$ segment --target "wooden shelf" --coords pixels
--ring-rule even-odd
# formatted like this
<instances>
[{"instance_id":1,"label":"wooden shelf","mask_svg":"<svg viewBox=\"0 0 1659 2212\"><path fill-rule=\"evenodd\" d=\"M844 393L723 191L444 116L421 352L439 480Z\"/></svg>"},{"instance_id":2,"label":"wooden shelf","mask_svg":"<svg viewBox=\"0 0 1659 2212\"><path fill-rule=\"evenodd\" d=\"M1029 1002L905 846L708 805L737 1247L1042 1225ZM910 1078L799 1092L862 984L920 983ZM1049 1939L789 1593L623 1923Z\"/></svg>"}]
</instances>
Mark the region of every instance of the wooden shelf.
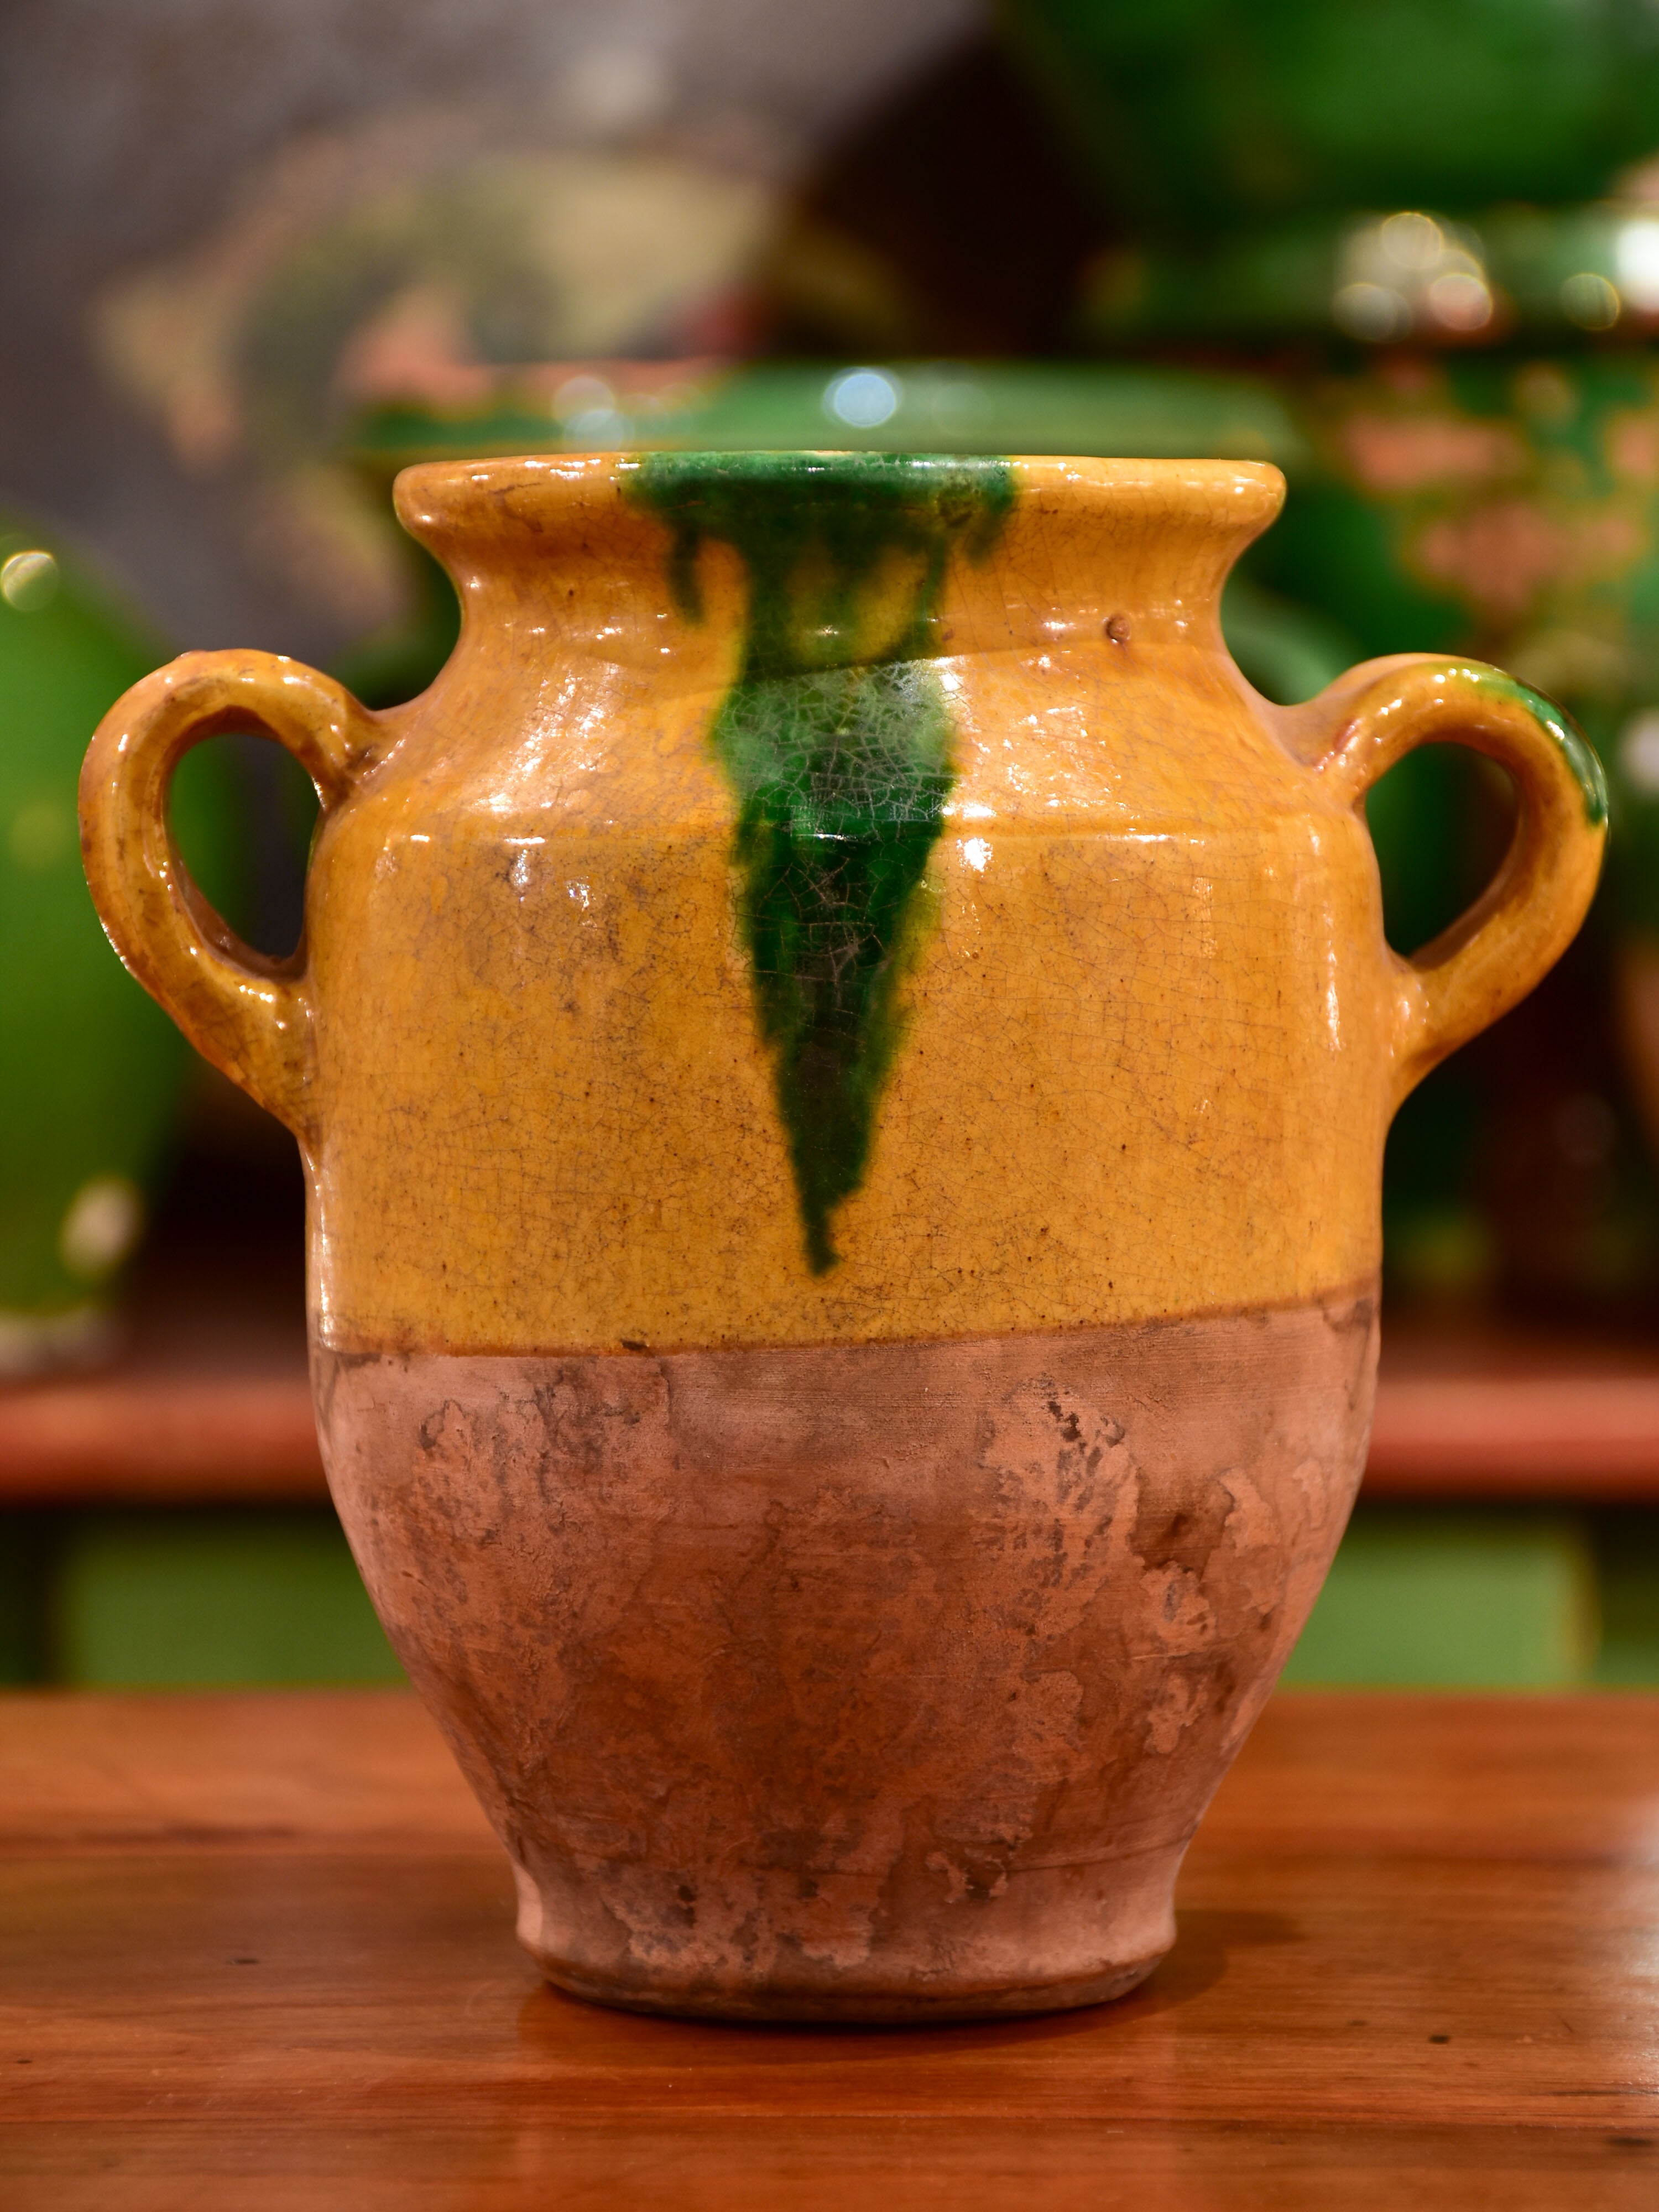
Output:
<instances>
[{"instance_id":1,"label":"wooden shelf","mask_svg":"<svg viewBox=\"0 0 1659 2212\"><path fill-rule=\"evenodd\" d=\"M130 1303L127 1341L120 1356L106 1369L0 1389L0 1502L11 1504L320 1503L327 1495L310 1404L303 1310L291 1270L274 1280L264 1271L216 1280L191 1272L183 1260L140 1278Z\"/></svg>"},{"instance_id":2,"label":"wooden shelf","mask_svg":"<svg viewBox=\"0 0 1659 2212\"><path fill-rule=\"evenodd\" d=\"M222 1286L220 1295L171 1296L162 1284L136 1320L128 1352L107 1370L0 1391L0 1503L320 1503L327 1494L311 1418L302 1317L290 1305L261 1302L245 1287ZM1366 1494L1372 1498L1659 1503L1659 1355L1639 1346L1602 1346L1537 1332L1433 1326L1410 1319L1388 1328Z\"/></svg>"},{"instance_id":3,"label":"wooden shelf","mask_svg":"<svg viewBox=\"0 0 1659 2212\"><path fill-rule=\"evenodd\" d=\"M9 1391L0 1401L0 1499L10 1504L319 1503L327 1497L304 1369L291 1376L211 1373L167 1376L116 1374Z\"/></svg>"},{"instance_id":4,"label":"wooden shelf","mask_svg":"<svg viewBox=\"0 0 1659 2212\"><path fill-rule=\"evenodd\" d=\"M1613 1343L1538 1330L1385 1317L1382 1370L1364 1495L1372 1498L1659 1503L1659 1354L1638 1343Z\"/></svg>"}]
</instances>

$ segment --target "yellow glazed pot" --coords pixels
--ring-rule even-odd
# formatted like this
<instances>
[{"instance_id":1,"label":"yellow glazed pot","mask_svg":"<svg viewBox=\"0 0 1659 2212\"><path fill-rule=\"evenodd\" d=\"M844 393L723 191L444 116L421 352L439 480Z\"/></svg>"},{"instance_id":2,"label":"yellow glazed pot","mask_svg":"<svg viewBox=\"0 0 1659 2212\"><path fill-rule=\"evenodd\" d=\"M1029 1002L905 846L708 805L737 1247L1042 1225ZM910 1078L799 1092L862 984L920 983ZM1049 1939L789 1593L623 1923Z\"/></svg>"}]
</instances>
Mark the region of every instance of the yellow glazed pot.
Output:
<instances>
[{"instance_id":1,"label":"yellow glazed pot","mask_svg":"<svg viewBox=\"0 0 1659 2212\"><path fill-rule=\"evenodd\" d=\"M457 650L424 696L376 716L314 672L253 652L188 655L129 692L96 735L82 780L87 868L116 948L204 1053L293 1128L307 1163L315 1403L336 1500L383 1620L513 1855L526 1944L559 1984L618 2004L735 2016L898 2020L1084 2004L1132 1987L1172 1942L1171 1887L1186 1842L1304 1625L1362 1472L1373 1392L1381 1150L1391 1111L1430 1066L1524 994L1571 938L1593 890L1605 831L1600 769L1556 708L1480 665L1414 657L1369 665L1301 709L1268 707L1228 659L1216 613L1228 567L1280 504L1278 472L1253 465L799 455L532 459L410 470L398 509L457 581L465 615ZM274 963L238 944L185 881L164 823L168 775L192 742L229 726L264 729L309 768L324 801L300 953ZM1493 755L1520 787L1516 846L1480 907L1409 963L1385 946L1363 794L1411 746L1452 739Z\"/></svg>"}]
</instances>

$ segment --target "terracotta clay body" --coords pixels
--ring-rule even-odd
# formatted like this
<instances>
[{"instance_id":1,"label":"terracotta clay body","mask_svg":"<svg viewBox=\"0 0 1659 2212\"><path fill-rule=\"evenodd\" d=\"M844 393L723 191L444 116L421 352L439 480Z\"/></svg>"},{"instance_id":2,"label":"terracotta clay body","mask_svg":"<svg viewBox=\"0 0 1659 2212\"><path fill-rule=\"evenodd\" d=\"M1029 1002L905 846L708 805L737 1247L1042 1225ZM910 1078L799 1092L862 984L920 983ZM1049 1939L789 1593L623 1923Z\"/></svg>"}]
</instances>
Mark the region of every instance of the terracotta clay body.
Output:
<instances>
[{"instance_id":1,"label":"terracotta clay body","mask_svg":"<svg viewBox=\"0 0 1659 2212\"><path fill-rule=\"evenodd\" d=\"M680 455L429 466L400 480L400 512L458 580L465 628L441 679L410 707L372 717L323 677L258 653L190 655L130 693L99 732L82 784L89 877L117 948L203 1048L295 1130L309 1169L313 1358L319 1419L338 1505L380 1614L514 1856L525 1942L556 1981L611 2002L740 2016L899 2020L1085 2003L1131 1987L1173 1940L1170 1891L1183 1846L1302 1627L1362 1471L1375 1370L1379 1161L1391 1110L1429 1066L1529 988L1578 926L1599 866L1604 806L1595 757L1548 702L1478 664L1413 659L1369 665L1302 709L1267 708L1226 658L1215 612L1226 568L1278 507L1277 472L1246 465ZM272 963L234 942L184 882L162 822L170 764L198 737L253 723L307 762L325 801L301 955ZM1403 750L1435 738L1473 744L1504 763L1522 796L1515 849L1482 904L1412 963L1386 948L1362 794Z\"/></svg>"}]
</instances>

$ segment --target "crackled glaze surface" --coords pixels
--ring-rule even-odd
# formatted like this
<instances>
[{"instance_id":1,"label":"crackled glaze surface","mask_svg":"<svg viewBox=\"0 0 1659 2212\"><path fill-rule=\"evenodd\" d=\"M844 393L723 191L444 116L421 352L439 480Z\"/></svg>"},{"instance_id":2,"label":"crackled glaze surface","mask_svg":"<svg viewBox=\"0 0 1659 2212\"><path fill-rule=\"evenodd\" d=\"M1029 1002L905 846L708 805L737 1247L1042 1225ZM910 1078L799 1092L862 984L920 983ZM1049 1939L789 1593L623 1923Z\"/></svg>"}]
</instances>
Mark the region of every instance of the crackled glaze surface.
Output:
<instances>
[{"instance_id":1,"label":"crackled glaze surface","mask_svg":"<svg viewBox=\"0 0 1659 2212\"><path fill-rule=\"evenodd\" d=\"M1228 565L1277 509L1277 472L1241 464L688 455L428 466L400 480L403 516L455 576L465 613L457 652L428 694L376 716L313 672L252 653L188 656L128 694L94 740L82 786L88 874L117 949L205 1052L296 1131L309 1173L312 1329L320 1423L339 1504L376 1601L515 1857L530 1948L568 1986L631 2004L755 2016L933 2017L1091 2001L1130 1985L1167 1944L1179 1853L1307 1613L1358 1480L1370 1409L1382 1143L1392 1109L1428 1066L1521 995L1567 943L1590 897L1605 829L1595 761L1549 703L1475 663L1412 657L1367 665L1301 709L1269 708L1225 655L1216 608ZM201 734L253 724L296 752L324 797L301 954L273 963L238 945L183 880L163 821L171 764ZM1516 844L1486 897L1410 963L1385 946L1363 795L1407 748L1443 739L1487 750L1520 787Z\"/></svg>"},{"instance_id":2,"label":"crackled glaze surface","mask_svg":"<svg viewBox=\"0 0 1659 2212\"><path fill-rule=\"evenodd\" d=\"M924 925L918 896L952 788L954 732L945 686L933 662L939 596L951 553L985 557L1014 498L1011 470L1000 460L926 461L872 454L826 476L811 455L660 455L646 459L635 495L674 529L671 571L678 608L695 622L703 616L695 559L705 539L732 546L743 564L749 604L739 670L709 732L740 806L732 853L742 886L738 907L761 1036L770 1056L810 1267L817 1275L837 1264L830 1218L864 1181L879 1101L903 1030L898 998L907 950Z\"/></svg>"},{"instance_id":3,"label":"crackled glaze surface","mask_svg":"<svg viewBox=\"0 0 1659 2212\"><path fill-rule=\"evenodd\" d=\"M1030 2008L1114 1996L1145 1974L1171 1942L1170 1887L1186 1842L1300 1631L1340 1534L1363 1466L1376 1359L1374 1300L1366 1295L1275 1314L954 1342L591 1357L315 1356L320 1425L335 1494L387 1630L473 1781L519 1869L522 1936L553 1978L580 1993L635 2005L831 2017Z\"/></svg>"}]
</instances>

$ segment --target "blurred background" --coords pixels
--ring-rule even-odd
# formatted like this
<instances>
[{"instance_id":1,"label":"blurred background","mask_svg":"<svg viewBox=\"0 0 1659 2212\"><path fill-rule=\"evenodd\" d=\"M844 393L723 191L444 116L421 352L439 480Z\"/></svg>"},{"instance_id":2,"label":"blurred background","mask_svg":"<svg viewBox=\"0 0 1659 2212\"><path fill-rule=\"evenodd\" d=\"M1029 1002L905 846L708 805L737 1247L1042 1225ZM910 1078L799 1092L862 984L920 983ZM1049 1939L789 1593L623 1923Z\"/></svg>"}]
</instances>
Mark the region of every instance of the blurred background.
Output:
<instances>
[{"instance_id":1,"label":"blurred background","mask_svg":"<svg viewBox=\"0 0 1659 2212\"><path fill-rule=\"evenodd\" d=\"M325 1499L305 1389L301 1177L288 1136L192 1058L104 945L77 869L73 789L89 731L125 685L183 647L259 645L329 665L376 705L412 696L441 665L455 627L449 586L395 529L388 492L398 467L426 455L684 445L1231 456L1274 460L1291 483L1286 514L1229 588L1227 635L1251 681L1281 702L1307 697L1355 659L1414 647L1478 652L1568 704L1603 752L1615 799L1609 874L1583 939L1533 1000L1431 1078L1401 1113L1386 1163L1386 1363L1373 1462L1351 1533L1291 1671L1301 1681L1522 1686L1659 1683L1659 11L1643 0L14 0L0 17L0 1680L86 1684L367 1681L397 1676ZM272 952L294 945L313 800L284 755L233 735L192 754L174 792L177 833L204 887L246 936ZM1503 854L1511 808L1503 775L1455 750L1407 760L1370 802L1391 941L1410 952L1465 906Z\"/></svg>"}]
</instances>

